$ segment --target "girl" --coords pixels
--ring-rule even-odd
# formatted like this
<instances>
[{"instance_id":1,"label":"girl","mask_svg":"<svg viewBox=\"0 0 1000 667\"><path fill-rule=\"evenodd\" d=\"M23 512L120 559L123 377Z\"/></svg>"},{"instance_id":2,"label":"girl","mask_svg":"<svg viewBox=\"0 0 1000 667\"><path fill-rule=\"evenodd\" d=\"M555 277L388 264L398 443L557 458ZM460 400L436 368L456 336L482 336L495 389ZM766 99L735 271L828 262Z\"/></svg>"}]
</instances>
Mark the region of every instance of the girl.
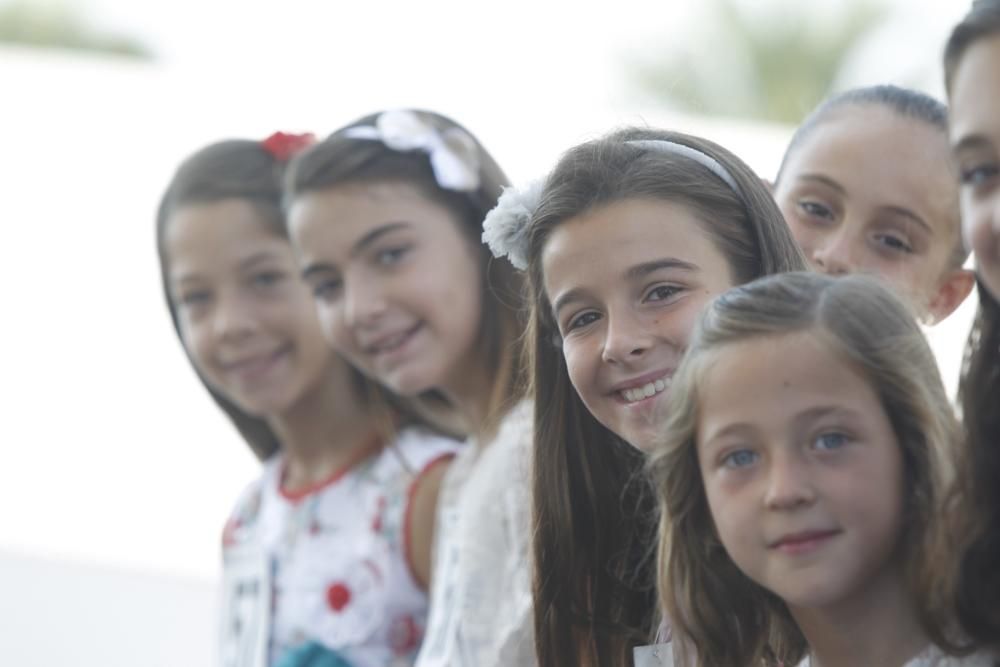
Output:
<instances>
[{"instance_id":1,"label":"girl","mask_svg":"<svg viewBox=\"0 0 1000 667\"><path fill-rule=\"evenodd\" d=\"M964 236L975 254L979 285L979 309L967 347L959 393L967 437L963 465L954 492L957 503L952 516L964 521L957 542L960 546L955 592L959 617L967 634L978 643L1000 652L1000 575L996 566L1000 559L1000 423L1000 272L1000 225L998 221L998 151L1000 147L1000 126L997 113L1000 108L1000 1L977 1L966 18L954 30L945 51L946 86L952 107L951 134L954 156L960 178Z\"/></svg>"},{"instance_id":2,"label":"girl","mask_svg":"<svg viewBox=\"0 0 1000 667\"><path fill-rule=\"evenodd\" d=\"M486 238L495 251L527 269L532 299L529 339L534 396L543 397L535 411L535 622L539 663L546 665L628 665L635 645L649 643L658 621L650 555L655 541L652 494L643 472L644 454L661 431L659 415L671 398L671 380L702 304L729 287L770 273L803 268L804 262L767 189L745 164L717 145L683 134L645 129L626 129L568 151L537 193L510 193L490 218Z\"/></svg>"},{"instance_id":3,"label":"girl","mask_svg":"<svg viewBox=\"0 0 1000 667\"><path fill-rule=\"evenodd\" d=\"M517 338L523 327L517 306L521 281L509 263L490 260L480 241L483 217L494 205L507 178L482 146L465 130L444 116L424 111L396 110L373 114L348 125L297 158L286 181L291 235L306 280L313 290L325 334L348 359L370 377L403 396L433 398L454 412L472 438L449 471L442 490L434 568L431 616L426 640L418 659L418 665L531 665L528 468L530 449L530 408L524 403Z\"/></svg>"},{"instance_id":4,"label":"girl","mask_svg":"<svg viewBox=\"0 0 1000 667\"><path fill-rule=\"evenodd\" d=\"M984 654L951 662L936 648L946 627L931 590L942 566L932 547L939 528L939 507L949 451L957 442L958 430L933 356L910 311L878 282L858 275L840 279L817 274L794 273L762 279L724 294L707 309L674 381L675 398L651 467L662 510L659 573L660 597L674 624L674 636L685 654L683 664L917 667L990 664Z\"/></svg>"},{"instance_id":5,"label":"girl","mask_svg":"<svg viewBox=\"0 0 1000 667\"><path fill-rule=\"evenodd\" d=\"M816 270L833 275L860 272L880 275L913 304L919 315L931 323L941 321L957 308L973 288L974 276L962 267L967 256L961 240L957 186L949 160L946 106L923 93L893 86L876 86L847 91L825 101L804 120L788 147L775 184L775 197L794 235Z\"/></svg>"},{"instance_id":6,"label":"girl","mask_svg":"<svg viewBox=\"0 0 1000 667\"><path fill-rule=\"evenodd\" d=\"M223 665L300 667L307 664L376 666L412 664L425 624L434 507L444 466L454 443L413 428L394 434L393 422L398 420L383 399L326 346L308 290L299 279L280 208L280 177L287 156L305 143L305 138L278 134L263 142L238 140L215 143L195 153L180 166L162 199L157 218L157 241L168 307L184 348L200 379L264 464L263 475L243 494L224 531Z\"/></svg>"}]
</instances>

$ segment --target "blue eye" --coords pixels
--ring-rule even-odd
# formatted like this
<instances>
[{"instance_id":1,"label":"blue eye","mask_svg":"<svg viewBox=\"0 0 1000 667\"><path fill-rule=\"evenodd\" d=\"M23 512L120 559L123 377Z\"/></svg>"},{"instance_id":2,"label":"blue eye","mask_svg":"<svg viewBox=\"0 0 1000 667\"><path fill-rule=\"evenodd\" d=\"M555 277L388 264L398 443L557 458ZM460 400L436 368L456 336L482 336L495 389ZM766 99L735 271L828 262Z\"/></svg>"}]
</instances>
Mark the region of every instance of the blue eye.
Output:
<instances>
[{"instance_id":1,"label":"blue eye","mask_svg":"<svg viewBox=\"0 0 1000 667\"><path fill-rule=\"evenodd\" d=\"M749 467L759 460L759 455L755 452L745 449L740 449L727 454L722 460L723 465L728 468L732 468L736 469Z\"/></svg>"},{"instance_id":2,"label":"blue eye","mask_svg":"<svg viewBox=\"0 0 1000 667\"><path fill-rule=\"evenodd\" d=\"M815 438L814 445L818 450L830 451L839 449L845 446L849 441L848 435L838 432L832 431L823 433Z\"/></svg>"},{"instance_id":3,"label":"blue eye","mask_svg":"<svg viewBox=\"0 0 1000 667\"><path fill-rule=\"evenodd\" d=\"M313 295L316 300L327 301L333 300L339 293L342 285L342 281L338 279L329 279L314 283L312 287Z\"/></svg>"},{"instance_id":4,"label":"blue eye","mask_svg":"<svg viewBox=\"0 0 1000 667\"><path fill-rule=\"evenodd\" d=\"M834 216L832 211L829 207L817 202L805 200L798 201L799 208L808 216L814 218L820 218L824 220L832 220Z\"/></svg>"},{"instance_id":5,"label":"blue eye","mask_svg":"<svg viewBox=\"0 0 1000 667\"><path fill-rule=\"evenodd\" d=\"M190 308L207 303L210 299L210 293L205 290L183 292L176 301L180 306Z\"/></svg>"},{"instance_id":6,"label":"blue eye","mask_svg":"<svg viewBox=\"0 0 1000 667\"><path fill-rule=\"evenodd\" d=\"M261 287L265 288L270 287L280 282L284 276L282 273L275 271L266 271L252 275L252 282L255 287Z\"/></svg>"},{"instance_id":7,"label":"blue eye","mask_svg":"<svg viewBox=\"0 0 1000 667\"><path fill-rule=\"evenodd\" d=\"M590 311L581 314L573 318L567 323L566 330L569 331L584 327L600 319L600 314Z\"/></svg>"},{"instance_id":8,"label":"blue eye","mask_svg":"<svg viewBox=\"0 0 1000 667\"><path fill-rule=\"evenodd\" d=\"M381 250L377 252L375 258L377 263L384 266L390 266L398 263L410 250L410 246L398 246Z\"/></svg>"},{"instance_id":9,"label":"blue eye","mask_svg":"<svg viewBox=\"0 0 1000 667\"><path fill-rule=\"evenodd\" d=\"M960 181L962 185L976 187L983 185L997 176L1000 171L1000 167L992 163L978 165L968 169L963 169L960 174Z\"/></svg>"}]
</instances>

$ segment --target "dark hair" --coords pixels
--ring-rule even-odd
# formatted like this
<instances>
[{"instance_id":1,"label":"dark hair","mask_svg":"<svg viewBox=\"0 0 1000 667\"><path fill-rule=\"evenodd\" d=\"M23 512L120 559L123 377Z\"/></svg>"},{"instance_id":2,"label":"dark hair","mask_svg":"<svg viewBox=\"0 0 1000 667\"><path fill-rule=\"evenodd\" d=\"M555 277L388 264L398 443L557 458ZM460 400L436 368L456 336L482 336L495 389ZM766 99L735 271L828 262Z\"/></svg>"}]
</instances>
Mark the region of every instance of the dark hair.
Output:
<instances>
[{"instance_id":1,"label":"dark hair","mask_svg":"<svg viewBox=\"0 0 1000 667\"><path fill-rule=\"evenodd\" d=\"M176 305L170 293L168 276L169 264L165 243L168 221L175 211L186 205L210 203L227 199L240 199L251 203L261 219L275 235L286 236L281 208L281 180L282 164L256 140L226 140L205 147L188 157L178 168L160 201L156 219L156 237L163 289L170 314L178 337L182 336ZM217 404L229 417L258 459L265 460L281 447L276 436L264 419L248 414L210 386L192 361L196 373Z\"/></svg>"},{"instance_id":2,"label":"dark hair","mask_svg":"<svg viewBox=\"0 0 1000 667\"><path fill-rule=\"evenodd\" d=\"M896 553L902 554L901 573L923 628L937 645L947 644L941 636L941 611L934 584L941 567L936 546L940 525L940 509L949 456L959 438L958 426L940 378L936 361L910 310L877 280L859 274L840 278L805 272L766 277L723 293L706 308L674 380L674 395L664 427L664 438L651 458L650 469L658 491L662 511L659 574L661 599L674 624L675 639L703 665L797 664L807 651L806 641L783 600L748 577L736 565L720 542L709 506L697 454L699 408L705 372L719 350L731 344L760 337L811 331L841 359L861 371L878 397L900 445L905 491L902 532Z\"/></svg>"},{"instance_id":3,"label":"dark hair","mask_svg":"<svg viewBox=\"0 0 1000 667\"><path fill-rule=\"evenodd\" d=\"M483 305L480 329L481 358L485 359L490 375L494 378L485 423L474 430L486 438L493 433L500 419L525 392L521 374L521 353L516 342L524 327L520 306L523 278L508 262L495 260L481 241L483 220L509 181L499 166L480 143L462 127L447 117L430 111L414 111L418 118L442 133L457 129L472 137L479 166L479 185L474 191L462 192L445 189L438 184L427 153L419 150L404 152L387 147L381 140L353 138L347 130L360 126L374 126L382 112L367 115L336 131L326 139L297 155L290 164L285 183L286 206L302 195L347 184L404 183L414 187L427 198L451 211L462 222L460 231L478 256L481 269Z\"/></svg>"},{"instance_id":4,"label":"dark hair","mask_svg":"<svg viewBox=\"0 0 1000 667\"><path fill-rule=\"evenodd\" d=\"M996 406L1000 392L1000 304L980 280L978 284L979 307L965 350L959 394L966 437L949 509L957 525L955 540L959 555L955 562L951 589L959 621L967 637L977 644L1000 650L1000 573L997 569L1000 558L1000 465L1000 409ZM945 87L950 93L962 58L972 44L979 40L1000 35L1000 0L977 0L964 18L953 30L944 50Z\"/></svg>"},{"instance_id":5,"label":"dark hair","mask_svg":"<svg viewBox=\"0 0 1000 667\"><path fill-rule=\"evenodd\" d=\"M831 96L818 105L797 128L786 149L775 180L776 185L780 181L790 157L801 144L834 112L847 107L881 106L902 118L919 121L938 131L946 142L948 133L948 110L944 103L920 91L893 85L877 85L851 89ZM948 261L949 268L961 268L970 253L963 245L960 234L956 233L957 239Z\"/></svg>"},{"instance_id":6,"label":"dark hair","mask_svg":"<svg viewBox=\"0 0 1000 667\"><path fill-rule=\"evenodd\" d=\"M533 395L537 397L535 411L534 497L535 617L537 655L541 665L629 665L634 645L649 642L658 618L652 554L656 539L655 499L644 468L645 456L598 422L585 407L571 384L563 355L552 342L559 334L544 287L542 251L553 230L569 219L617 201L640 198L677 202L690 208L730 265L733 280L742 283L763 275L805 268L805 261L768 190L750 168L730 152L709 141L681 133L630 127L568 150L545 182L540 202L529 223L527 256L531 304L528 338ZM691 157L629 142L650 140L681 144L713 158L728 172L737 186L736 190Z\"/></svg>"}]
</instances>

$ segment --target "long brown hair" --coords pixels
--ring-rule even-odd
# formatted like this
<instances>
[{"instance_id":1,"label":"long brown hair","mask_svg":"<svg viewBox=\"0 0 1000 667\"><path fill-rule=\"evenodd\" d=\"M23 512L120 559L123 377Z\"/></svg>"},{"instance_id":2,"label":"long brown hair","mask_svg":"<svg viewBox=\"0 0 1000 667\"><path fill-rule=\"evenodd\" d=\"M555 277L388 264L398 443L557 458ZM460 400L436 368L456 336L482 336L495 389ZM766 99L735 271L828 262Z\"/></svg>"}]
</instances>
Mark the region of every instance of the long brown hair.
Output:
<instances>
[{"instance_id":1,"label":"long brown hair","mask_svg":"<svg viewBox=\"0 0 1000 667\"><path fill-rule=\"evenodd\" d=\"M978 312L968 339L962 367L959 394L966 437L961 454L959 473L950 498L949 516L956 524L955 542L960 550L953 573L952 592L959 621L968 637L975 643L1000 649L1000 536L1000 429L1000 304L981 281L977 286L980 301ZM1000 35L1000 0L977 0L968 14L954 29L946 46L944 57L946 87L950 94L959 63L969 47L978 40Z\"/></svg>"},{"instance_id":2,"label":"long brown hair","mask_svg":"<svg viewBox=\"0 0 1000 667\"><path fill-rule=\"evenodd\" d=\"M427 154L421 151L402 152L388 147L382 142L351 137L350 129L374 125L382 111L361 118L336 131L327 138L296 156L290 164L285 183L287 207L296 197L342 185L362 183L405 183L414 187L430 200L448 209L461 221L460 230L476 254L481 272L482 308L480 327L480 353L493 380L484 424L475 426L476 434L487 439L494 433L499 421L524 393L520 347L517 342L525 326L521 306L523 278L507 261L495 260L481 241L483 220L509 182L502 169L472 134L479 167L479 186L471 192L460 192L442 188L438 183ZM468 132L451 119L431 111L413 111L420 119L442 133L455 128ZM433 393L424 397L423 407L433 413L437 410Z\"/></svg>"},{"instance_id":3,"label":"long brown hair","mask_svg":"<svg viewBox=\"0 0 1000 667\"><path fill-rule=\"evenodd\" d=\"M652 557L656 534L655 503L644 469L645 456L598 422L585 407L571 384L563 354L556 343L558 331L545 290L541 256L548 237L561 223L594 208L630 198L658 199L688 205L729 263L733 279L743 282L768 274L804 268L805 263L774 201L757 176L733 154L709 141L679 133L631 127L568 150L546 180L538 207L529 222L527 254L531 310L527 341L535 406L534 499L535 619L538 662L546 666L630 665L633 646L650 642L658 619ZM692 158L628 142L647 140L672 142L691 148L715 159L734 179L738 192Z\"/></svg>"},{"instance_id":4,"label":"long brown hair","mask_svg":"<svg viewBox=\"0 0 1000 667\"><path fill-rule=\"evenodd\" d=\"M278 237L287 237L282 210L282 180L285 164L260 141L237 139L217 142L198 150L181 163L161 198L156 217L156 238L163 290L172 321L179 338L183 339L177 308L170 291L168 278L170 259L166 250L165 237L172 214L184 206L216 202L228 199L239 199L252 204L262 223ZM210 385L193 362L185 346L185 351L203 385L218 405L227 415L258 459L265 460L281 449L275 433L263 418L247 413ZM374 422L387 435L392 431L396 417L390 407L394 400L351 368L352 384L365 405L371 407ZM399 414L409 414L400 408Z\"/></svg>"},{"instance_id":5,"label":"long brown hair","mask_svg":"<svg viewBox=\"0 0 1000 667\"><path fill-rule=\"evenodd\" d=\"M706 309L672 385L672 400L660 443L651 457L650 470L659 498L661 514L658 577L661 600L673 624L675 639L689 655L684 665L796 665L807 652L806 642L783 601L739 571L720 541L709 508L697 455L697 424L703 374L720 348L753 338L811 331L842 359L860 370L878 395L902 450L905 489L903 527L898 550L905 583L925 631L934 642L946 646L942 610L932 581L942 568L937 549L943 488L950 471L948 457L959 438L958 426L945 392L935 359L911 311L875 279L858 275L837 278L813 273L797 272L762 279L724 293Z\"/></svg>"}]
</instances>

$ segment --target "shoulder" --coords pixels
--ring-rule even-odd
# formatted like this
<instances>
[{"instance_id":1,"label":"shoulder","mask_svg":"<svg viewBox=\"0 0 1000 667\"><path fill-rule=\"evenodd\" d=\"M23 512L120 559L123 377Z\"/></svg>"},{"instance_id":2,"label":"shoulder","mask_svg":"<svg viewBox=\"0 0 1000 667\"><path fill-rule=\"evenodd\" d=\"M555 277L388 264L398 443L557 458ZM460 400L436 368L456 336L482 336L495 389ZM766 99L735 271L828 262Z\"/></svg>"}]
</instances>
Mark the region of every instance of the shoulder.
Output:
<instances>
[{"instance_id":1,"label":"shoulder","mask_svg":"<svg viewBox=\"0 0 1000 667\"><path fill-rule=\"evenodd\" d=\"M247 485L238 497L223 528L222 541L224 549L242 541L250 529L256 524L262 510L267 488L273 481L280 465L279 456L275 455L266 461L261 475Z\"/></svg>"}]
</instances>

